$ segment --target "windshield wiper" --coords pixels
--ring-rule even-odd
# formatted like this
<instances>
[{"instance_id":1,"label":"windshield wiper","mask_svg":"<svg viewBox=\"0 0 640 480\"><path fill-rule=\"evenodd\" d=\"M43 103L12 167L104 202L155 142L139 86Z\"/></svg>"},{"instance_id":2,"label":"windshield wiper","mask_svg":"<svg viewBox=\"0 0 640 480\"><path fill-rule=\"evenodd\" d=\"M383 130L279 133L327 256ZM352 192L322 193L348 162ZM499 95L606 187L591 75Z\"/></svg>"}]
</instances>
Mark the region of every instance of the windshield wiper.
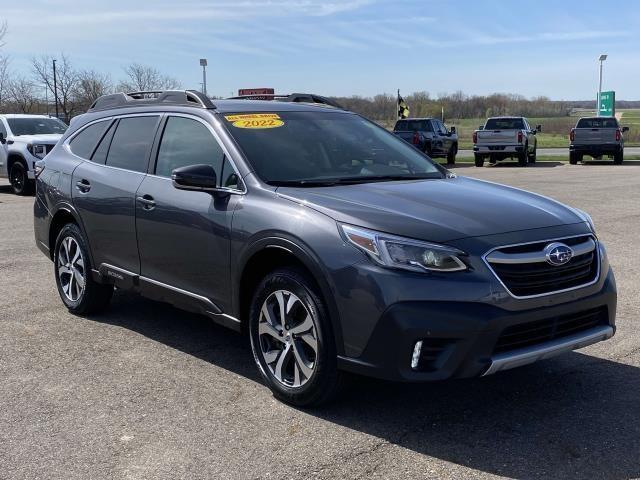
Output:
<instances>
[{"instance_id":1,"label":"windshield wiper","mask_svg":"<svg viewBox=\"0 0 640 480\"><path fill-rule=\"evenodd\" d=\"M443 175L437 171L432 173L424 174L381 175L364 175L334 178L320 179L284 180L276 180L268 181L267 183L274 186L312 187L322 187L340 185L348 185L365 183L406 180L437 179L442 179Z\"/></svg>"}]
</instances>

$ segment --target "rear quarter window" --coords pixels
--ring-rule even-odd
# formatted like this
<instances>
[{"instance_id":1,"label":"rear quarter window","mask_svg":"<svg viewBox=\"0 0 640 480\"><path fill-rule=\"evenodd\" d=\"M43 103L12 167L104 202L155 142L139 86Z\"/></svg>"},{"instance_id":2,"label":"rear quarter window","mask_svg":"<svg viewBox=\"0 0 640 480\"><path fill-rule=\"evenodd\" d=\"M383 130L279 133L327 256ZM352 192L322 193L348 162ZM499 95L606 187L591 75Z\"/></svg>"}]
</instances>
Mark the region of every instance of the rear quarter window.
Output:
<instances>
[{"instance_id":1,"label":"rear quarter window","mask_svg":"<svg viewBox=\"0 0 640 480\"><path fill-rule=\"evenodd\" d=\"M110 122L108 121L101 121L92 124L82 130L72 138L69 144L72 153L84 159L90 159L93 152L98 142L102 137Z\"/></svg>"}]
</instances>

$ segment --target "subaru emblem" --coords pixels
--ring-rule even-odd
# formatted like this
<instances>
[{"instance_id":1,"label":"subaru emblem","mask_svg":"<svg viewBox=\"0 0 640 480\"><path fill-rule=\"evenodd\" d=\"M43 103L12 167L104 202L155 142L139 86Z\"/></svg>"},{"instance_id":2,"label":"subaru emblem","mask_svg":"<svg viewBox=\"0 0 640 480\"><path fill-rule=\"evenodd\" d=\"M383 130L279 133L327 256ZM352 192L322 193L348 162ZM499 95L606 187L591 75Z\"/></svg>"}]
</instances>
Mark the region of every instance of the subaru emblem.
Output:
<instances>
[{"instance_id":1,"label":"subaru emblem","mask_svg":"<svg viewBox=\"0 0 640 480\"><path fill-rule=\"evenodd\" d=\"M573 250L568 246L562 243L558 242L553 243L549 244L544 248L544 252L547 263L556 266L560 266L565 264L569 262L573 256Z\"/></svg>"}]
</instances>

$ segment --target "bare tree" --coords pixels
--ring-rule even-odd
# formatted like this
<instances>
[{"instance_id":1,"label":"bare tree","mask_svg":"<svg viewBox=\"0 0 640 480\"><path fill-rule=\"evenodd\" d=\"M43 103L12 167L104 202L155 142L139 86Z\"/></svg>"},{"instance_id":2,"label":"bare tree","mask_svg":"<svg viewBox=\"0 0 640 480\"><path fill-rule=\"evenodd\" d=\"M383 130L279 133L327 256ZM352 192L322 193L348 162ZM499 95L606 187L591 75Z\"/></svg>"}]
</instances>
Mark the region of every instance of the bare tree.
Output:
<instances>
[{"instance_id":1,"label":"bare tree","mask_svg":"<svg viewBox=\"0 0 640 480\"><path fill-rule=\"evenodd\" d=\"M75 99L74 95L77 90L79 81L79 74L73 67L67 55L61 54L56 63L56 74L57 79L56 84L58 103L67 122L79 108L79 106ZM34 79L36 83L44 84L54 99L55 97L53 71L52 67L53 57L47 55L39 58L32 58L32 67Z\"/></svg>"},{"instance_id":2,"label":"bare tree","mask_svg":"<svg viewBox=\"0 0 640 480\"><path fill-rule=\"evenodd\" d=\"M7 100L8 88L10 79L9 76L9 57L0 53L0 109L2 109Z\"/></svg>"},{"instance_id":3,"label":"bare tree","mask_svg":"<svg viewBox=\"0 0 640 480\"><path fill-rule=\"evenodd\" d=\"M75 102L84 110L90 106L98 97L111 93L113 88L111 78L108 74L104 74L91 70L83 70L78 73L78 80L76 88L73 94Z\"/></svg>"},{"instance_id":4,"label":"bare tree","mask_svg":"<svg viewBox=\"0 0 640 480\"><path fill-rule=\"evenodd\" d=\"M158 70L153 67L142 65L137 63L133 63L124 68L125 73L127 78L119 84L118 89L125 92L138 91L170 90L180 88L181 84L177 79L163 74Z\"/></svg>"},{"instance_id":5,"label":"bare tree","mask_svg":"<svg viewBox=\"0 0 640 480\"><path fill-rule=\"evenodd\" d=\"M33 109L38 103L38 99L35 93L34 85L32 81L23 77L17 77L8 82L8 98L21 113L31 113Z\"/></svg>"}]
</instances>

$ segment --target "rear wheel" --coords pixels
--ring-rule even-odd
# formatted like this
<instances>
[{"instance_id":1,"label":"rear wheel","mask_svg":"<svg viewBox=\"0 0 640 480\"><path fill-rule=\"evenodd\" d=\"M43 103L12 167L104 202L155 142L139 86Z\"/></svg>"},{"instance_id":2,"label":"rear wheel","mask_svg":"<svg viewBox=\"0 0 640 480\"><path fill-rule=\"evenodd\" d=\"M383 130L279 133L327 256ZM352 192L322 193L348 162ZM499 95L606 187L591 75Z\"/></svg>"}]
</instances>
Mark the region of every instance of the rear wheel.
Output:
<instances>
[{"instance_id":1,"label":"rear wheel","mask_svg":"<svg viewBox=\"0 0 640 480\"><path fill-rule=\"evenodd\" d=\"M455 160L458 149L458 148L457 144L453 144L450 149L447 155L447 164L451 165L455 164Z\"/></svg>"},{"instance_id":2,"label":"rear wheel","mask_svg":"<svg viewBox=\"0 0 640 480\"><path fill-rule=\"evenodd\" d=\"M33 183L28 178L27 167L20 161L15 161L10 168L9 177L10 182L13 192L17 195L28 195L32 193L33 189Z\"/></svg>"},{"instance_id":3,"label":"rear wheel","mask_svg":"<svg viewBox=\"0 0 640 480\"><path fill-rule=\"evenodd\" d=\"M620 149L614 156L614 164L622 164L623 160L623 149Z\"/></svg>"},{"instance_id":4,"label":"rear wheel","mask_svg":"<svg viewBox=\"0 0 640 480\"><path fill-rule=\"evenodd\" d=\"M278 399L297 406L309 406L322 404L332 399L338 391L341 374L337 369L337 354L326 306L321 298L313 281L303 272L294 268L283 268L272 272L265 277L256 290L250 309L250 338L254 358L264 380Z\"/></svg>"},{"instance_id":5,"label":"rear wheel","mask_svg":"<svg viewBox=\"0 0 640 480\"><path fill-rule=\"evenodd\" d=\"M569 159L569 163L572 165L576 165L578 162L578 157L577 153L573 152L570 152Z\"/></svg>"},{"instance_id":6,"label":"rear wheel","mask_svg":"<svg viewBox=\"0 0 640 480\"><path fill-rule=\"evenodd\" d=\"M483 167L484 165L484 158L483 156L478 154L474 154L475 166L478 167Z\"/></svg>"},{"instance_id":7,"label":"rear wheel","mask_svg":"<svg viewBox=\"0 0 640 480\"><path fill-rule=\"evenodd\" d=\"M91 266L86 242L82 233L78 226L74 224L66 224L57 236L54 254L54 266L56 283L60 297L70 312L75 314L82 315L93 313L105 308L110 301L113 291L113 285L105 285L95 282L91 275Z\"/></svg>"}]
</instances>

